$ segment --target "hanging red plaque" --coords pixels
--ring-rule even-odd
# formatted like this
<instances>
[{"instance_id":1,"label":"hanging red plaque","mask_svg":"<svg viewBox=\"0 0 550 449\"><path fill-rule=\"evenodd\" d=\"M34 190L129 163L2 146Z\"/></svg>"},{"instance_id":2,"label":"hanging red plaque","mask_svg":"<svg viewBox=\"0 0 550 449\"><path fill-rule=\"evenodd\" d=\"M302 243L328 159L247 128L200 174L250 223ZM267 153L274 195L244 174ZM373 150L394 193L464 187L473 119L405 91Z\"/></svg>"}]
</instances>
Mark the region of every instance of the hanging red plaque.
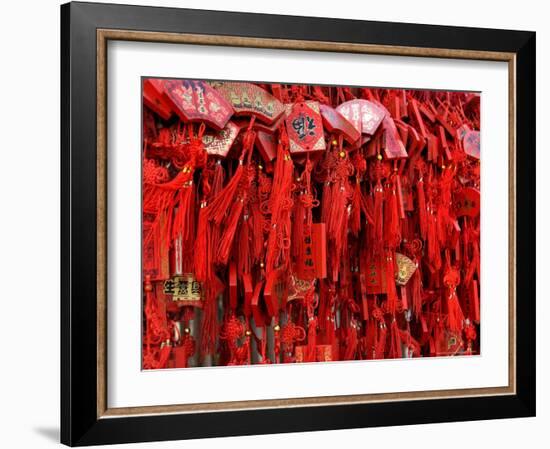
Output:
<instances>
[{"instance_id":1,"label":"hanging red plaque","mask_svg":"<svg viewBox=\"0 0 550 449\"><path fill-rule=\"evenodd\" d=\"M395 124L392 118L388 114L383 120L382 126L384 131L383 147L385 154L388 159L402 158L406 158L408 156L402 141L399 135Z\"/></svg>"},{"instance_id":2,"label":"hanging red plaque","mask_svg":"<svg viewBox=\"0 0 550 449\"><path fill-rule=\"evenodd\" d=\"M279 118L284 111L284 107L282 103L264 89L252 83L230 82L221 82L217 83L213 83L217 92L227 100L232 106L237 115L252 115L265 123L272 124Z\"/></svg>"},{"instance_id":3,"label":"hanging red plaque","mask_svg":"<svg viewBox=\"0 0 550 449\"><path fill-rule=\"evenodd\" d=\"M264 131L258 131L256 135L256 139L255 144L262 158L266 162L271 162L276 157L277 147L277 143L276 136L272 134L268 133Z\"/></svg>"},{"instance_id":4,"label":"hanging red plaque","mask_svg":"<svg viewBox=\"0 0 550 449\"><path fill-rule=\"evenodd\" d=\"M206 132L202 138L206 152L211 156L226 157L240 131L240 127L231 121L230 120L223 129L219 131Z\"/></svg>"},{"instance_id":5,"label":"hanging red plaque","mask_svg":"<svg viewBox=\"0 0 550 449\"><path fill-rule=\"evenodd\" d=\"M153 111L159 115L162 119L167 120L171 117L172 111L168 102L165 98L163 94L163 89L159 91L154 82L156 80L149 79L145 79L143 83L143 103Z\"/></svg>"},{"instance_id":6,"label":"hanging red plaque","mask_svg":"<svg viewBox=\"0 0 550 449\"><path fill-rule=\"evenodd\" d=\"M463 138L463 143L464 151L470 156L476 159L480 159L480 131L470 131L465 131Z\"/></svg>"},{"instance_id":7,"label":"hanging red plaque","mask_svg":"<svg viewBox=\"0 0 550 449\"><path fill-rule=\"evenodd\" d=\"M477 189L470 187L466 187L457 191L453 196L453 202L455 210L457 216L464 216L475 217L479 215L480 211L480 193Z\"/></svg>"},{"instance_id":8,"label":"hanging red plaque","mask_svg":"<svg viewBox=\"0 0 550 449\"><path fill-rule=\"evenodd\" d=\"M329 132L334 133L342 134L345 140L351 144L357 142L361 136L361 134L345 117L332 107L321 104L320 106L320 110L324 126Z\"/></svg>"},{"instance_id":9,"label":"hanging red plaque","mask_svg":"<svg viewBox=\"0 0 550 449\"><path fill-rule=\"evenodd\" d=\"M263 284L263 281L257 283L254 289L253 294L251 298L250 306L253 318L256 326L264 326L267 324L266 315L261 303L261 296Z\"/></svg>"},{"instance_id":10,"label":"hanging red plaque","mask_svg":"<svg viewBox=\"0 0 550 449\"><path fill-rule=\"evenodd\" d=\"M269 316L273 317L277 315L281 307L285 306L288 295L288 279L284 270L277 269L270 272L267 277L264 289L264 298Z\"/></svg>"},{"instance_id":11,"label":"hanging red plaque","mask_svg":"<svg viewBox=\"0 0 550 449\"><path fill-rule=\"evenodd\" d=\"M326 228L325 223L314 223L311 227L311 233L305 236L302 246L303 253L297 262L297 273L299 278L303 280L321 279L326 278L327 273L326 252Z\"/></svg>"},{"instance_id":12,"label":"hanging red plaque","mask_svg":"<svg viewBox=\"0 0 550 449\"><path fill-rule=\"evenodd\" d=\"M314 101L303 102L286 105L286 126L289 139L291 153L296 154L319 151L324 151L326 147L324 138L323 125L318 102Z\"/></svg>"},{"instance_id":13,"label":"hanging red plaque","mask_svg":"<svg viewBox=\"0 0 550 449\"><path fill-rule=\"evenodd\" d=\"M336 108L336 110L354 126L360 133L372 135L375 133L385 116L388 114L384 107L368 100L357 99L355 100L347 101Z\"/></svg>"},{"instance_id":14,"label":"hanging red plaque","mask_svg":"<svg viewBox=\"0 0 550 449\"><path fill-rule=\"evenodd\" d=\"M164 80L164 90L166 97L170 102L173 109L183 121L202 122L206 123L219 130L224 128L233 113L233 109L223 96L205 82L194 80Z\"/></svg>"}]
</instances>

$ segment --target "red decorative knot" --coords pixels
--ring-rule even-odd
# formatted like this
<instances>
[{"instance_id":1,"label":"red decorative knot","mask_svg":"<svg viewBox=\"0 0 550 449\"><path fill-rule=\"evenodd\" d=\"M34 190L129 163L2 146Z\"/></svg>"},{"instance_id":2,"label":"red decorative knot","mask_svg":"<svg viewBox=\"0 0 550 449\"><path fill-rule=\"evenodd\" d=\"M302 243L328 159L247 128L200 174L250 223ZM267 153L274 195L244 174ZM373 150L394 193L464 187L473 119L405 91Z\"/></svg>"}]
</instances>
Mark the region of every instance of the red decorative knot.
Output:
<instances>
[{"instance_id":1,"label":"red decorative knot","mask_svg":"<svg viewBox=\"0 0 550 449\"><path fill-rule=\"evenodd\" d=\"M252 130L247 130L243 139L243 148L247 151L251 149L254 143L256 137L256 133Z\"/></svg>"},{"instance_id":2,"label":"red decorative knot","mask_svg":"<svg viewBox=\"0 0 550 449\"><path fill-rule=\"evenodd\" d=\"M443 282L445 286L451 289L455 288L459 285L460 281L460 273L458 269L454 267L448 267L445 272L443 279Z\"/></svg>"},{"instance_id":3,"label":"red decorative knot","mask_svg":"<svg viewBox=\"0 0 550 449\"><path fill-rule=\"evenodd\" d=\"M405 309L404 310L403 301L399 299L398 298L396 306L396 310L398 313L402 313Z\"/></svg>"},{"instance_id":4,"label":"red decorative knot","mask_svg":"<svg viewBox=\"0 0 550 449\"><path fill-rule=\"evenodd\" d=\"M261 173L258 179L258 188L259 196L261 201L265 201L269 199L270 194L272 190L272 179L267 176Z\"/></svg>"},{"instance_id":5,"label":"red decorative knot","mask_svg":"<svg viewBox=\"0 0 550 449\"><path fill-rule=\"evenodd\" d=\"M367 162L365 158L357 152L353 155L352 161L355 171L356 177L360 177L366 172L367 168Z\"/></svg>"},{"instance_id":6,"label":"red decorative knot","mask_svg":"<svg viewBox=\"0 0 550 449\"><path fill-rule=\"evenodd\" d=\"M185 350L185 351L188 356L192 356L195 352L196 348L196 343L193 337L189 336L186 336L183 341L182 347L183 346Z\"/></svg>"},{"instance_id":7,"label":"red decorative knot","mask_svg":"<svg viewBox=\"0 0 550 449\"><path fill-rule=\"evenodd\" d=\"M161 149L172 149L174 141L174 137L171 128L163 128L159 130L158 135L157 141L152 145L155 147Z\"/></svg>"},{"instance_id":8,"label":"red decorative knot","mask_svg":"<svg viewBox=\"0 0 550 449\"><path fill-rule=\"evenodd\" d=\"M403 249L406 254L412 258L417 258L421 255L422 251L423 245L422 241L419 239L415 239L411 241L407 241L403 243Z\"/></svg>"},{"instance_id":9,"label":"red decorative knot","mask_svg":"<svg viewBox=\"0 0 550 449\"><path fill-rule=\"evenodd\" d=\"M306 334L304 328L300 326L298 326L291 322L287 323L287 325L283 326L280 332L281 343L287 346L291 346L294 342L301 341L305 340Z\"/></svg>"},{"instance_id":10,"label":"red decorative knot","mask_svg":"<svg viewBox=\"0 0 550 449\"><path fill-rule=\"evenodd\" d=\"M471 325L466 326L464 330L466 340L471 341L476 340L477 336L477 332L474 326L470 324Z\"/></svg>"},{"instance_id":11,"label":"red decorative knot","mask_svg":"<svg viewBox=\"0 0 550 449\"><path fill-rule=\"evenodd\" d=\"M414 165L415 165L415 169L419 172L419 176L422 177L427 173L427 166L426 162L422 159L418 158L420 159L417 159Z\"/></svg>"},{"instance_id":12,"label":"red decorative knot","mask_svg":"<svg viewBox=\"0 0 550 449\"><path fill-rule=\"evenodd\" d=\"M381 308L377 307L375 307L372 312L372 316L377 320L379 320L379 321L383 319L383 311Z\"/></svg>"},{"instance_id":13,"label":"red decorative knot","mask_svg":"<svg viewBox=\"0 0 550 449\"><path fill-rule=\"evenodd\" d=\"M143 165L143 179L145 183L150 184L157 184L167 182L169 178L168 170L164 167L159 165L154 159L150 159L144 158Z\"/></svg>"},{"instance_id":14,"label":"red decorative knot","mask_svg":"<svg viewBox=\"0 0 550 449\"><path fill-rule=\"evenodd\" d=\"M235 316L231 315L224 323L220 332L220 338L226 340L230 342L234 342L240 338L244 336L245 328L242 322Z\"/></svg>"},{"instance_id":15,"label":"red decorative knot","mask_svg":"<svg viewBox=\"0 0 550 449\"><path fill-rule=\"evenodd\" d=\"M389 164L386 163L379 160L375 160L370 164L369 171L369 175L371 180L377 182L388 177L391 172L391 168Z\"/></svg>"}]
</instances>

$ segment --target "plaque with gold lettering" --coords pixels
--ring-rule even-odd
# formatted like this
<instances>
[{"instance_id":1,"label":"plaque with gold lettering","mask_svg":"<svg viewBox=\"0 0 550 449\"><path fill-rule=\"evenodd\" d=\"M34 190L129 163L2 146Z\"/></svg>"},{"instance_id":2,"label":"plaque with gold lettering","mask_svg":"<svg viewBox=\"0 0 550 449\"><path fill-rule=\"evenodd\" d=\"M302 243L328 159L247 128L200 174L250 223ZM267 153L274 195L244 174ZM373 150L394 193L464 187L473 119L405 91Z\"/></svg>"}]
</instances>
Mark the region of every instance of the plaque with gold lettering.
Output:
<instances>
[{"instance_id":1,"label":"plaque with gold lettering","mask_svg":"<svg viewBox=\"0 0 550 449\"><path fill-rule=\"evenodd\" d=\"M163 293L171 298L172 301L181 303L177 305L201 306L202 294L201 284L194 277L192 273L184 273L184 274L173 277L164 281L163 289Z\"/></svg>"},{"instance_id":2,"label":"plaque with gold lettering","mask_svg":"<svg viewBox=\"0 0 550 449\"><path fill-rule=\"evenodd\" d=\"M230 103L234 110L236 115L251 115L264 122L270 124L274 123L284 112L284 105L267 91L256 84L237 82L218 82L213 84L218 93Z\"/></svg>"}]
</instances>

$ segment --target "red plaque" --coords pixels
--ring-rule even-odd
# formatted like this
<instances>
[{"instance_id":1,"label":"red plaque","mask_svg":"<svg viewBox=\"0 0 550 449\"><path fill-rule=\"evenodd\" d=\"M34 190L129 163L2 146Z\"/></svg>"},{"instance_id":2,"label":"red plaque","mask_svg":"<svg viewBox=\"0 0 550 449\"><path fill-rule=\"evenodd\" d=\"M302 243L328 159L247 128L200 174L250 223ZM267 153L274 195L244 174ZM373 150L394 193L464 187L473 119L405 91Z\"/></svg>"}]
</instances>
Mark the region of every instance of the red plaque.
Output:
<instances>
[{"instance_id":1,"label":"red plaque","mask_svg":"<svg viewBox=\"0 0 550 449\"><path fill-rule=\"evenodd\" d=\"M260 154L265 162L271 162L276 157L277 151L277 143L276 136L267 132L259 130L256 135L255 143L258 150Z\"/></svg>"},{"instance_id":2,"label":"red plaque","mask_svg":"<svg viewBox=\"0 0 550 449\"><path fill-rule=\"evenodd\" d=\"M241 128L231 121L229 121L225 127L221 131L207 132L205 133L202 138L206 152L211 156L226 157L240 131Z\"/></svg>"},{"instance_id":3,"label":"red plaque","mask_svg":"<svg viewBox=\"0 0 550 449\"><path fill-rule=\"evenodd\" d=\"M357 99L343 103L335 109L348 120L360 133L372 135L375 133L384 118L388 113L384 107L368 100Z\"/></svg>"},{"instance_id":4,"label":"red plaque","mask_svg":"<svg viewBox=\"0 0 550 449\"><path fill-rule=\"evenodd\" d=\"M270 134L274 134L276 130L280 128L284 123L285 118L285 114L281 114L281 116L272 124L267 124L260 121L255 121L253 128L255 130L260 131L260 130Z\"/></svg>"},{"instance_id":5,"label":"red plaque","mask_svg":"<svg viewBox=\"0 0 550 449\"><path fill-rule=\"evenodd\" d=\"M193 80L164 80L164 91L171 104L173 109L183 121L189 121L204 122L219 130L223 129L226 125L233 113L233 109L229 103L215 90L206 83L201 81Z\"/></svg>"},{"instance_id":6,"label":"red plaque","mask_svg":"<svg viewBox=\"0 0 550 449\"><path fill-rule=\"evenodd\" d=\"M435 341L435 354L438 356L450 356L455 355L463 350L463 341L460 333L457 333L445 330L442 330Z\"/></svg>"},{"instance_id":7,"label":"red plaque","mask_svg":"<svg viewBox=\"0 0 550 449\"><path fill-rule=\"evenodd\" d=\"M312 225L311 234L305 237L302 247L303 253L297 262L297 273L299 278L303 280L311 280L317 278L321 279L326 277L327 273L326 252L326 230L325 223L316 223Z\"/></svg>"},{"instance_id":8,"label":"red plaque","mask_svg":"<svg viewBox=\"0 0 550 449\"><path fill-rule=\"evenodd\" d=\"M257 283L254 289L253 294L251 300L251 310L256 326L262 327L267 324L266 315L260 303L262 289L263 285L263 281Z\"/></svg>"},{"instance_id":9,"label":"red plaque","mask_svg":"<svg viewBox=\"0 0 550 449\"><path fill-rule=\"evenodd\" d=\"M302 103L286 104L286 126L289 139L291 154L302 154L307 152L324 151L326 147L324 138L323 125L318 102L314 101L300 102Z\"/></svg>"},{"instance_id":10,"label":"red plaque","mask_svg":"<svg viewBox=\"0 0 550 449\"><path fill-rule=\"evenodd\" d=\"M264 289L264 298L269 316L273 317L277 315L279 311L286 303L288 295L288 280L285 271L281 270L272 270L267 276L267 277Z\"/></svg>"},{"instance_id":11,"label":"red plaque","mask_svg":"<svg viewBox=\"0 0 550 449\"><path fill-rule=\"evenodd\" d=\"M358 141L361 136L361 134L345 117L332 107L325 105L320 105L320 110L323 121L323 124L329 132L334 133L342 134L346 141L352 144Z\"/></svg>"},{"instance_id":12,"label":"red plaque","mask_svg":"<svg viewBox=\"0 0 550 449\"><path fill-rule=\"evenodd\" d=\"M388 159L402 158L406 158L408 155L406 151L403 143L399 135L395 124L392 118L387 115L383 120L382 124L384 132L383 148Z\"/></svg>"},{"instance_id":13,"label":"red plaque","mask_svg":"<svg viewBox=\"0 0 550 449\"><path fill-rule=\"evenodd\" d=\"M246 273L242 275L244 295L244 315L248 317L250 316L252 312L251 307L251 303L254 291L252 284L252 278L250 274Z\"/></svg>"},{"instance_id":14,"label":"red plaque","mask_svg":"<svg viewBox=\"0 0 550 449\"><path fill-rule=\"evenodd\" d=\"M463 137L463 143L464 151L470 156L476 159L480 159L480 131L466 131Z\"/></svg>"},{"instance_id":15,"label":"red plaque","mask_svg":"<svg viewBox=\"0 0 550 449\"><path fill-rule=\"evenodd\" d=\"M368 260L365 256L363 259L364 268L361 269L365 274L365 289L367 294L383 294L387 293L386 278L386 265L382 258Z\"/></svg>"},{"instance_id":16,"label":"red plaque","mask_svg":"<svg viewBox=\"0 0 550 449\"><path fill-rule=\"evenodd\" d=\"M316 361L318 362L322 362L333 361L332 346L333 345L317 345L316 348Z\"/></svg>"},{"instance_id":17,"label":"red plaque","mask_svg":"<svg viewBox=\"0 0 550 449\"><path fill-rule=\"evenodd\" d=\"M156 80L149 79L145 79L143 83L143 103L160 117L165 120L167 120L172 116L172 111L169 104L163 95L163 90L159 91L154 82Z\"/></svg>"},{"instance_id":18,"label":"red plaque","mask_svg":"<svg viewBox=\"0 0 550 449\"><path fill-rule=\"evenodd\" d=\"M470 187L466 187L459 190L454 194L453 198L453 202L455 210L457 216L462 216L477 217L480 212L480 193L477 189Z\"/></svg>"},{"instance_id":19,"label":"red plaque","mask_svg":"<svg viewBox=\"0 0 550 449\"><path fill-rule=\"evenodd\" d=\"M284 111L284 107L282 103L264 89L252 83L232 82L222 82L220 83L213 83L217 91L231 104L237 115L252 115L265 123L272 124L279 118Z\"/></svg>"}]
</instances>

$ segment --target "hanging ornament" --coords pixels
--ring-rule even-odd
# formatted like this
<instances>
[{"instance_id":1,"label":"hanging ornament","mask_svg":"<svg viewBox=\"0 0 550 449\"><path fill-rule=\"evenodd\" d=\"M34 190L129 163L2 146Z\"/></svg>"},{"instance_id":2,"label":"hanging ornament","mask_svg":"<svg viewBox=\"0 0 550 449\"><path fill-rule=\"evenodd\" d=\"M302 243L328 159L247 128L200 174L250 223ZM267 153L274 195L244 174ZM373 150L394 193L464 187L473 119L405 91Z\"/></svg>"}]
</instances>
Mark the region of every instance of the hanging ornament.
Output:
<instances>
[{"instance_id":1,"label":"hanging ornament","mask_svg":"<svg viewBox=\"0 0 550 449\"><path fill-rule=\"evenodd\" d=\"M286 127L288 135L290 153L294 155L310 152L324 151L326 147L323 131L323 124L320 112L319 103L312 101L306 101L286 105Z\"/></svg>"}]
</instances>

